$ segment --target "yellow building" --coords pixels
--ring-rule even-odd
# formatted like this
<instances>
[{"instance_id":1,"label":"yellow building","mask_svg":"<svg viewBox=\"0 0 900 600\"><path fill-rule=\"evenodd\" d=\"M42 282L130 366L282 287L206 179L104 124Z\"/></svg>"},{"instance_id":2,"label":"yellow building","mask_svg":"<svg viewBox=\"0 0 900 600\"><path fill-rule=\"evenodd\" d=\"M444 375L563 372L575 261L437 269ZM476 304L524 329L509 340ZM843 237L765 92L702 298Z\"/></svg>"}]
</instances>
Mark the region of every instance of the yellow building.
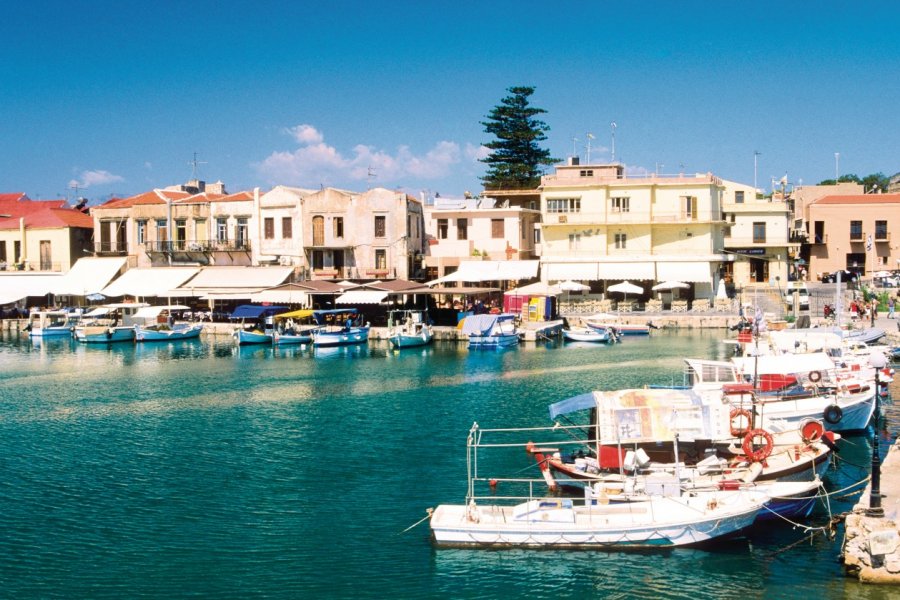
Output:
<instances>
[{"instance_id":1,"label":"yellow building","mask_svg":"<svg viewBox=\"0 0 900 600\"><path fill-rule=\"evenodd\" d=\"M621 164L579 165L577 159L570 159L569 164L556 167L555 174L542 177L540 234L541 278L545 281L576 280L603 283L591 285L595 292L612 282L626 280L637 281L647 292L654 281L676 281L690 283L693 298L713 298L719 280L734 256L722 252L725 223L722 210L724 183L712 174L665 176L627 176Z\"/></svg>"}]
</instances>

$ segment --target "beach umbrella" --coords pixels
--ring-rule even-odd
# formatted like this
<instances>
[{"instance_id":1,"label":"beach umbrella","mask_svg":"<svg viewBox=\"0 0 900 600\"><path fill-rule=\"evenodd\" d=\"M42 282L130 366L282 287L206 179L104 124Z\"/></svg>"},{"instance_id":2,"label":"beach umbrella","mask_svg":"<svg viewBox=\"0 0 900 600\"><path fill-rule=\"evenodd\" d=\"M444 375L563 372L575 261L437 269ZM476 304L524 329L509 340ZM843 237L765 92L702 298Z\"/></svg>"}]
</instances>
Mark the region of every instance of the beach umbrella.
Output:
<instances>
[{"instance_id":1,"label":"beach umbrella","mask_svg":"<svg viewBox=\"0 0 900 600\"><path fill-rule=\"evenodd\" d=\"M585 291L590 289L590 286L575 281L567 280L557 284L558 288L564 291Z\"/></svg>"},{"instance_id":2,"label":"beach umbrella","mask_svg":"<svg viewBox=\"0 0 900 600\"><path fill-rule=\"evenodd\" d=\"M671 291L677 289L686 289L691 286L687 283L676 281L664 281L652 287L652 291Z\"/></svg>"},{"instance_id":3,"label":"beach umbrella","mask_svg":"<svg viewBox=\"0 0 900 600\"><path fill-rule=\"evenodd\" d=\"M719 279L718 286L716 296L717 299L726 300L728 298L724 279Z\"/></svg>"},{"instance_id":4,"label":"beach umbrella","mask_svg":"<svg viewBox=\"0 0 900 600\"><path fill-rule=\"evenodd\" d=\"M643 288L627 281L622 282L611 286L606 289L610 292L623 293L623 300L627 300L627 293L638 294L643 294Z\"/></svg>"}]
</instances>

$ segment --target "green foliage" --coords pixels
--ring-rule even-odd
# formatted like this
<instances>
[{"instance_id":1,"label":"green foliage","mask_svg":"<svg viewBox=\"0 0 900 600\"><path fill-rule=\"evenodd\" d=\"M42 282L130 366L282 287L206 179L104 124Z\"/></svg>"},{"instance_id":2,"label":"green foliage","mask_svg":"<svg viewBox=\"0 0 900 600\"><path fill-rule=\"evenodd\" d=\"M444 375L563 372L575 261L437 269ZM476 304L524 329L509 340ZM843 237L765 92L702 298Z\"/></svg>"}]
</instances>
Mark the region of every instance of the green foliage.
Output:
<instances>
[{"instance_id":1,"label":"green foliage","mask_svg":"<svg viewBox=\"0 0 900 600\"><path fill-rule=\"evenodd\" d=\"M879 172L861 178L854 174L849 174L841 175L837 180L833 179L827 179L820 182L819 185L834 185L837 183L845 183L849 182L861 184L866 192L870 192L876 189L881 192L886 191L890 180L890 178Z\"/></svg>"},{"instance_id":2,"label":"green foliage","mask_svg":"<svg viewBox=\"0 0 900 600\"><path fill-rule=\"evenodd\" d=\"M495 106L481 123L485 128L486 133L493 135L496 139L483 145L491 150L491 154L480 160L489 167L482 181L486 190L509 189L533 189L539 186L542 166L554 164L559 159L552 158L548 150L540 147L539 142L546 140L546 133L550 127L535 117L547 111L529 105L529 98L536 88L520 86L507 88L510 95L503 98L499 105Z\"/></svg>"}]
</instances>

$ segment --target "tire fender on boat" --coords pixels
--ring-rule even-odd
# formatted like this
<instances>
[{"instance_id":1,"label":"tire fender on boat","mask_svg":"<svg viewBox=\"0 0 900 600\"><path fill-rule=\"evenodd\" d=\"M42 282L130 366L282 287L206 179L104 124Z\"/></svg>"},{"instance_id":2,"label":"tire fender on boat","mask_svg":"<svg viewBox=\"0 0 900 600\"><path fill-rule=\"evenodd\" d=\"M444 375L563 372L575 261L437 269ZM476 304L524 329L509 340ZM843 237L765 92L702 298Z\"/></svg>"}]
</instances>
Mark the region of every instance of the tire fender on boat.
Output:
<instances>
[{"instance_id":1,"label":"tire fender on boat","mask_svg":"<svg viewBox=\"0 0 900 600\"><path fill-rule=\"evenodd\" d=\"M838 423L842 420L843 414L841 407L836 404L827 406L823 413L823 417L826 422L830 424L834 425Z\"/></svg>"},{"instance_id":2,"label":"tire fender on boat","mask_svg":"<svg viewBox=\"0 0 900 600\"><path fill-rule=\"evenodd\" d=\"M774 445L774 440L771 434L767 431L760 428L749 430L743 439L742 448L744 453L752 462L761 462L767 458L772 452ZM762 446L758 448L754 448L754 443L757 438L761 438L763 442Z\"/></svg>"}]
</instances>

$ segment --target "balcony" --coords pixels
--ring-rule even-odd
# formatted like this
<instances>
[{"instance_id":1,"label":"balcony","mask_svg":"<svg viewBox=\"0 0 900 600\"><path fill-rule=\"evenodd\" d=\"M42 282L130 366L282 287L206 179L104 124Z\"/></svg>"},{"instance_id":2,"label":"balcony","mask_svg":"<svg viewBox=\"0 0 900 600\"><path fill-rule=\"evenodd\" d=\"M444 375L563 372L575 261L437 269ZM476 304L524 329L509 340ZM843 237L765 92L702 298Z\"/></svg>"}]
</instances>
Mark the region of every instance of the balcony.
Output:
<instances>
[{"instance_id":1,"label":"balcony","mask_svg":"<svg viewBox=\"0 0 900 600\"><path fill-rule=\"evenodd\" d=\"M828 236L825 234L817 234L812 237L811 244L816 245L826 245L828 242Z\"/></svg>"},{"instance_id":2,"label":"balcony","mask_svg":"<svg viewBox=\"0 0 900 600\"><path fill-rule=\"evenodd\" d=\"M94 247L94 251L95 255L100 256L112 257L113 256L126 256L128 252L127 244L123 242L95 242Z\"/></svg>"},{"instance_id":3,"label":"balcony","mask_svg":"<svg viewBox=\"0 0 900 600\"><path fill-rule=\"evenodd\" d=\"M876 230L875 235L874 242L890 242L890 231L880 231Z\"/></svg>"}]
</instances>

